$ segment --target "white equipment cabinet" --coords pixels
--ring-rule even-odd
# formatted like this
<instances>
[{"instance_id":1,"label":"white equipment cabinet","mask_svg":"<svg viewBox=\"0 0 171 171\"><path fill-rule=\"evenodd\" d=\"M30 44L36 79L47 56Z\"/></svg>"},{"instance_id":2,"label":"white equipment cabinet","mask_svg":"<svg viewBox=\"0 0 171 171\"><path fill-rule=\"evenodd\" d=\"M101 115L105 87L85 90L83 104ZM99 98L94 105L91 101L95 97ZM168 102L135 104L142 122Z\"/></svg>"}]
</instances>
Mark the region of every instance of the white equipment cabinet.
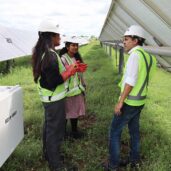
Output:
<instances>
[{"instance_id":1,"label":"white equipment cabinet","mask_svg":"<svg viewBox=\"0 0 171 171\"><path fill-rule=\"evenodd\" d=\"M23 101L22 96L23 96L21 87L17 85L18 86L0 86L0 168L3 164L11 154L23 138L24 136L23 116Z\"/></svg>"}]
</instances>

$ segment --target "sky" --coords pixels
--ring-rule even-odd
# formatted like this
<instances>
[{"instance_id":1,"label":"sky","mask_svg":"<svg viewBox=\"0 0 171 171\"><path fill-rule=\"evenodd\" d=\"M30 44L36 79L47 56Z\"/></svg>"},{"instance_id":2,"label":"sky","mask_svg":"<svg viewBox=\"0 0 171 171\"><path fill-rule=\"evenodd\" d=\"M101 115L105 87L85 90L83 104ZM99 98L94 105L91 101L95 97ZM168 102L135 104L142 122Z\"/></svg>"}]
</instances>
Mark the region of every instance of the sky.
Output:
<instances>
[{"instance_id":1,"label":"sky","mask_svg":"<svg viewBox=\"0 0 171 171\"><path fill-rule=\"evenodd\" d=\"M100 33L108 12L112 0L0 0L0 25L12 28L31 31L37 31L40 22L46 18L51 18L57 20L60 27L64 34L72 36L89 36L93 35L99 37Z\"/></svg>"}]
</instances>

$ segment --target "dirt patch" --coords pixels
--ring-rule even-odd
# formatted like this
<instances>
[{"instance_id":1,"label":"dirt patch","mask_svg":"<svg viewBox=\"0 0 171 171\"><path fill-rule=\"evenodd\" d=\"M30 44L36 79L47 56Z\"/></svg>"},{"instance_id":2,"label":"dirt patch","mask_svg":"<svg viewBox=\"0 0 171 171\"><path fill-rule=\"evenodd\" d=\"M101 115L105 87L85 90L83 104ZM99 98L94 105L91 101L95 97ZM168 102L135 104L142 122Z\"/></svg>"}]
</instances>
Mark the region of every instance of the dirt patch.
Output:
<instances>
[{"instance_id":1,"label":"dirt patch","mask_svg":"<svg viewBox=\"0 0 171 171\"><path fill-rule=\"evenodd\" d=\"M79 118L80 123L80 127L82 128L86 128L84 129L92 127L93 124L96 123L97 120L95 114L87 114L89 115L85 115L84 117Z\"/></svg>"}]
</instances>

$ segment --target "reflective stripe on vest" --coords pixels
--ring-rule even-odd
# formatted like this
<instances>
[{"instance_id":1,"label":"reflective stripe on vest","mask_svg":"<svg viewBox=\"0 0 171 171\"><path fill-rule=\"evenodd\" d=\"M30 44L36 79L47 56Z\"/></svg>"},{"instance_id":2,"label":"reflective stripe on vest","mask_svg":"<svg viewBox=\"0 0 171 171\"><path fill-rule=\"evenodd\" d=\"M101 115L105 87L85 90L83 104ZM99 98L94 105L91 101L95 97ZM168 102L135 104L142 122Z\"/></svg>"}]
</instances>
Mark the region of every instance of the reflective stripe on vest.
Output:
<instances>
[{"instance_id":1,"label":"reflective stripe on vest","mask_svg":"<svg viewBox=\"0 0 171 171\"><path fill-rule=\"evenodd\" d=\"M80 94L85 91L85 88L83 86L81 81L78 76L78 73L75 73L75 75L71 77L70 76L69 83L67 94L68 97L73 96ZM69 65L74 63L70 57L69 57L67 53L62 56L62 57Z\"/></svg>"},{"instance_id":2,"label":"reflective stripe on vest","mask_svg":"<svg viewBox=\"0 0 171 171\"><path fill-rule=\"evenodd\" d=\"M152 64L152 57L149 53L148 55L150 56L150 61L149 66L145 55L140 49L137 49L137 51L139 51L142 55L145 62L147 74L145 79L137 95L136 96L128 95L127 99L134 100L144 100L146 98L146 94L145 96L141 96L142 92L143 92L144 88L148 86L149 79L149 75Z\"/></svg>"},{"instance_id":3,"label":"reflective stripe on vest","mask_svg":"<svg viewBox=\"0 0 171 171\"><path fill-rule=\"evenodd\" d=\"M68 83L67 81L62 84L58 85L54 91L49 90L41 87L40 84L39 80L37 85L41 101L46 102L51 102L60 100L66 97L66 92L68 87ZM57 55L56 56L58 61L59 71L61 73L66 70L62 62L61 61L61 60L57 53L52 49L49 50L53 52ZM45 55L43 53L42 57L42 61ZM40 78L39 79L40 81Z\"/></svg>"},{"instance_id":4,"label":"reflective stripe on vest","mask_svg":"<svg viewBox=\"0 0 171 171\"><path fill-rule=\"evenodd\" d=\"M41 101L45 102L56 101L62 99L66 96L66 91L65 91L63 92L62 92L56 95L52 96L40 96Z\"/></svg>"}]
</instances>

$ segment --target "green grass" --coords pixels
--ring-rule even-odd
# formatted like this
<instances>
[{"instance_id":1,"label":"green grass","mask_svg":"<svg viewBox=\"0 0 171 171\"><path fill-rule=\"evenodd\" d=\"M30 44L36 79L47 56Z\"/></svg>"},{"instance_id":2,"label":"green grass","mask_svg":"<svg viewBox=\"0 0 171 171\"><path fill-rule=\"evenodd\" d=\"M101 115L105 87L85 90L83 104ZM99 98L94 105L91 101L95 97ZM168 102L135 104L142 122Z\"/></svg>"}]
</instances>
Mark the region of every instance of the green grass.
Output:
<instances>
[{"instance_id":1,"label":"green grass","mask_svg":"<svg viewBox=\"0 0 171 171\"><path fill-rule=\"evenodd\" d=\"M87 113L85 119L80 120L79 124L80 128L87 132L86 138L78 141L64 141L63 150L68 160L78 165L80 171L100 171L101 169L97 167L100 162L107 158L108 152L108 133L112 117L113 117L113 108L118 99L119 91L117 84L120 79L116 65L115 57L110 58L100 46L98 42L92 42L91 44L81 47L80 51L85 61L88 65L88 69L85 74L85 78L87 83L87 91L86 95ZM171 84L171 74L161 69L157 69L157 72L153 78L149 88L149 94L147 103L141 115L141 149L143 161L140 171L167 171L171 170L171 158L170 154L171 150L171 106L171 94L170 90ZM30 63L30 58L16 59L16 67L8 74L0 76L0 85L11 85L20 84L24 91L24 109L25 131L25 135L24 139L5 163L0 170L5 171L48 171L47 163L42 158L42 144L41 139L43 119L44 118L42 105L39 99L35 84L33 82L32 73ZM125 128L122 138L122 155L126 155L128 152L129 139L128 130ZM115 52L113 50L111 55L115 56ZM128 166L125 170L129 170Z\"/></svg>"}]
</instances>

